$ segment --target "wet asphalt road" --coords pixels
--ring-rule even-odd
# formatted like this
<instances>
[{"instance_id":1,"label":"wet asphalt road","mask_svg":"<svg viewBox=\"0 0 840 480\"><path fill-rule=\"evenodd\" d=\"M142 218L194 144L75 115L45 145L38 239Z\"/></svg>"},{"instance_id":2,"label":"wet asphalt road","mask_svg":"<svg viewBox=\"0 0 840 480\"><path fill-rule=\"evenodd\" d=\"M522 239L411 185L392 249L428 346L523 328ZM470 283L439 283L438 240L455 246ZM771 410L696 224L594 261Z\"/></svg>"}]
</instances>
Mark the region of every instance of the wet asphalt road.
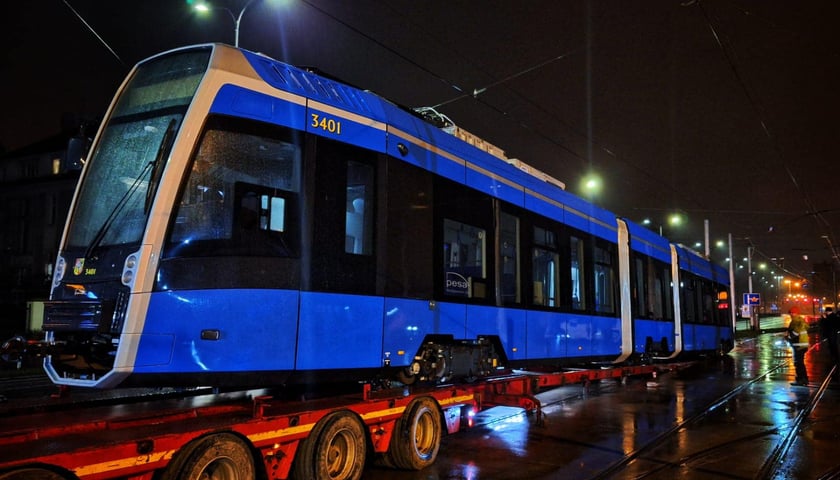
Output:
<instances>
[{"instance_id":1,"label":"wet asphalt road","mask_svg":"<svg viewBox=\"0 0 840 480\"><path fill-rule=\"evenodd\" d=\"M797 429L796 420L818 392L820 384L832 366L826 347L815 344L806 357L812 388L790 386L794 376L790 352L780 333L768 333L740 342L731 354L707 361L695 368L654 378L630 378L624 383L610 380L592 384L588 389L574 385L541 394L546 421L544 426L535 425L534 417L512 408L494 408L482 413L477 427L445 438L435 465L418 472L400 472L377 467L367 468L364 480L395 479L429 480L482 479L599 479L603 478L688 479L730 479L781 478L804 479L840 478L840 382L830 381L815 406L803 416ZM779 444L789 436L790 444L773 466L769 459L779 452ZM724 396L740 387L740 393L728 399ZM662 442L650 447L652 441Z\"/></svg>"}]
</instances>

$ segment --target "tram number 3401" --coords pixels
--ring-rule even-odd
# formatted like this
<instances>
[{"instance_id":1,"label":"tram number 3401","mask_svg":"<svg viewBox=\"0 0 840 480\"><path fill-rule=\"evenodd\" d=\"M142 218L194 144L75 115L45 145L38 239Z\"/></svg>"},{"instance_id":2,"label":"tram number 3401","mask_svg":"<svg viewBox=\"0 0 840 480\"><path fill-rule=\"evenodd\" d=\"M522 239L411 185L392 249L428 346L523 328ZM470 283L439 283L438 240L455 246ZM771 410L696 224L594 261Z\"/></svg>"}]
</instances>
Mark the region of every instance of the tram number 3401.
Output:
<instances>
[{"instance_id":1,"label":"tram number 3401","mask_svg":"<svg viewBox=\"0 0 840 480\"><path fill-rule=\"evenodd\" d=\"M341 133L341 123L340 121L322 116L316 113L311 113L311 127L320 129L329 133L340 135Z\"/></svg>"}]
</instances>

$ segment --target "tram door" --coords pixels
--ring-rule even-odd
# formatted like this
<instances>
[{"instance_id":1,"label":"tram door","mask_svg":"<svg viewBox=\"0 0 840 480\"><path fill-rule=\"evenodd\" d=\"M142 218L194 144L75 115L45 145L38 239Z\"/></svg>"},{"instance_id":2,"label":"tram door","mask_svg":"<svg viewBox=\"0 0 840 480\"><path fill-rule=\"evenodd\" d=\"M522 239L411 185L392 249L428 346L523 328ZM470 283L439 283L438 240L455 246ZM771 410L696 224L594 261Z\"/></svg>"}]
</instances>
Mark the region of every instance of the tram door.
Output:
<instances>
[{"instance_id":1,"label":"tram door","mask_svg":"<svg viewBox=\"0 0 840 480\"><path fill-rule=\"evenodd\" d=\"M311 290L315 291L374 295L376 288L376 247L375 243L376 181L376 153L319 137L316 149L313 213L312 224L313 231L311 252L310 283Z\"/></svg>"}]
</instances>

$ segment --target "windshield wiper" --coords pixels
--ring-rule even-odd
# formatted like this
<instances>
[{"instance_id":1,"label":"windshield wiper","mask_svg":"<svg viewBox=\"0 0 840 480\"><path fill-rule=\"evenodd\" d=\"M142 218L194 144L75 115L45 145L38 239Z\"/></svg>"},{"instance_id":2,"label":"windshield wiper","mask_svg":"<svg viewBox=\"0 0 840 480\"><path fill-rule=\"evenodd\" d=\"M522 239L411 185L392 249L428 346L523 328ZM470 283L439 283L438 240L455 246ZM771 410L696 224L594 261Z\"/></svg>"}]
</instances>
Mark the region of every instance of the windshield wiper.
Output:
<instances>
[{"instance_id":1,"label":"windshield wiper","mask_svg":"<svg viewBox=\"0 0 840 480\"><path fill-rule=\"evenodd\" d=\"M142 180L150 170L152 171L147 191L144 212L147 215L151 203L153 184L154 181L155 190L163 171L162 164L162 160L169 148L177 123L175 119L172 119L169 124L161 142L154 160L147 163L111 211L105 221L99 229L85 252L85 258L89 258L97 248L98 248L119 214L142 183Z\"/></svg>"},{"instance_id":2,"label":"windshield wiper","mask_svg":"<svg viewBox=\"0 0 840 480\"><path fill-rule=\"evenodd\" d=\"M154 161L152 163L152 172L147 189L144 207L144 214L148 214L153 199L163 171L163 158L170 149L173 140L177 124L176 120L173 117L170 121L162 140Z\"/></svg>"},{"instance_id":3,"label":"windshield wiper","mask_svg":"<svg viewBox=\"0 0 840 480\"><path fill-rule=\"evenodd\" d=\"M96 234L85 252L85 258L89 258L92 254L99 246L113 223L117 217L118 213L123 209L132 195L138 188L141 183L142 179L152 167L153 162L149 162L144 167L139 174L134 180L127 191L123 195L111 211L102 226L97 230Z\"/></svg>"}]
</instances>

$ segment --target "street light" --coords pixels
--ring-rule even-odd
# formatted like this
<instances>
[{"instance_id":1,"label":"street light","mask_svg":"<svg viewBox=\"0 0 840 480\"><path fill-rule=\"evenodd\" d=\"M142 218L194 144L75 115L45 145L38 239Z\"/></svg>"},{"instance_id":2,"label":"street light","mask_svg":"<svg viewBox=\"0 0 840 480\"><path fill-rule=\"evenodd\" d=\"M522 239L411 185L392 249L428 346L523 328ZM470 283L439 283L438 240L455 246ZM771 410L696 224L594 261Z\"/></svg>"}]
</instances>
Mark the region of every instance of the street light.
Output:
<instances>
[{"instance_id":1,"label":"street light","mask_svg":"<svg viewBox=\"0 0 840 480\"><path fill-rule=\"evenodd\" d=\"M674 213L667 216L666 220L667 225L672 228L681 226L683 220L682 216L678 213ZM654 221L649 218L644 218L641 223L649 228L654 227ZM660 236L664 235L664 226L661 221L657 221L656 225L657 225L659 234Z\"/></svg>"},{"instance_id":2,"label":"street light","mask_svg":"<svg viewBox=\"0 0 840 480\"><path fill-rule=\"evenodd\" d=\"M599 195L602 190L603 183L601 177L594 173L589 173L581 179L581 189L583 193L590 201L594 202L596 197Z\"/></svg>"},{"instance_id":3,"label":"street light","mask_svg":"<svg viewBox=\"0 0 840 480\"><path fill-rule=\"evenodd\" d=\"M684 219L680 213L672 213L668 218L668 222L670 226L675 227L682 225Z\"/></svg>"},{"instance_id":4,"label":"street light","mask_svg":"<svg viewBox=\"0 0 840 480\"><path fill-rule=\"evenodd\" d=\"M246 10L255 0L249 0L240 11L238 15L236 15L229 9L225 7L213 7L204 2L197 2L194 7L198 12L207 12L212 9L217 9L227 11L234 23L235 29L235 42L234 46L238 48L239 46L239 36L241 20Z\"/></svg>"}]
</instances>

